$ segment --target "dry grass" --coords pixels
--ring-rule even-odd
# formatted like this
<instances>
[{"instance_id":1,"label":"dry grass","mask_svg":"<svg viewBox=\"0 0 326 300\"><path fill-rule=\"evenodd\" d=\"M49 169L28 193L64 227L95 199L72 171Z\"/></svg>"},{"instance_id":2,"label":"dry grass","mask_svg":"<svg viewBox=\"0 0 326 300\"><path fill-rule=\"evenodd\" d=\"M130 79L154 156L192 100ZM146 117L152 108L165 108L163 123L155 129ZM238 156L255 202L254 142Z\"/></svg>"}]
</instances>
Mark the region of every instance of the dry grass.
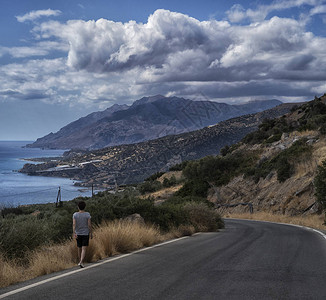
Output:
<instances>
[{"instance_id":1,"label":"dry grass","mask_svg":"<svg viewBox=\"0 0 326 300\"><path fill-rule=\"evenodd\" d=\"M194 226L192 225L181 225L177 228L175 228L171 230L166 234L164 236L164 240L169 240L175 238L179 238L185 236L190 236L196 232L196 230Z\"/></svg>"},{"instance_id":2,"label":"dry grass","mask_svg":"<svg viewBox=\"0 0 326 300\"><path fill-rule=\"evenodd\" d=\"M320 215L298 216L289 216L285 215L273 214L265 212L258 212L253 214L247 213L228 214L223 217L228 218L233 218L246 219L255 220L268 221L280 223L285 223L298 225L305 226L313 228L322 230L326 230L326 226L324 224L324 215Z\"/></svg>"},{"instance_id":3,"label":"dry grass","mask_svg":"<svg viewBox=\"0 0 326 300\"><path fill-rule=\"evenodd\" d=\"M166 188L163 188L158 191L150 193L146 193L146 194L140 197L144 199L149 197L153 197L155 201L163 201L168 199L169 198L184 185L180 184L179 184L174 186Z\"/></svg>"},{"instance_id":4,"label":"dry grass","mask_svg":"<svg viewBox=\"0 0 326 300\"><path fill-rule=\"evenodd\" d=\"M94 238L91 242L86 259L89 262L93 261L117 254L131 252L131 251L152 245L162 241L163 239L159 231L155 226L145 225L136 222L116 221L114 222L104 223L94 231Z\"/></svg>"},{"instance_id":5,"label":"dry grass","mask_svg":"<svg viewBox=\"0 0 326 300\"><path fill-rule=\"evenodd\" d=\"M173 176L175 177L177 181L179 181L183 179L182 171L170 171L166 173L164 173L161 177L160 176L157 180L161 182L162 184L165 178L169 179Z\"/></svg>"},{"instance_id":6,"label":"dry grass","mask_svg":"<svg viewBox=\"0 0 326 300\"><path fill-rule=\"evenodd\" d=\"M93 262L120 253L126 253L161 242L168 239L194 233L194 228L183 226L167 235L162 235L157 227L134 222L118 221L104 223L99 227L94 230L94 237L90 242L85 260L87 262ZM72 267L78 263L76 241L68 241L62 244L43 247L31 253L28 265L20 265L14 261L7 261L0 255L0 288L19 282Z\"/></svg>"},{"instance_id":7,"label":"dry grass","mask_svg":"<svg viewBox=\"0 0 326 300\"><path fill-rule=\"evenodd\" d=\"M15 261L9 261L11 262L6 261L0 254L0 288L3 287L10 285L17 282L18 281L17 279L22 277L23 276L24 269L18 265Z\"/></svg>"}]
</instances>

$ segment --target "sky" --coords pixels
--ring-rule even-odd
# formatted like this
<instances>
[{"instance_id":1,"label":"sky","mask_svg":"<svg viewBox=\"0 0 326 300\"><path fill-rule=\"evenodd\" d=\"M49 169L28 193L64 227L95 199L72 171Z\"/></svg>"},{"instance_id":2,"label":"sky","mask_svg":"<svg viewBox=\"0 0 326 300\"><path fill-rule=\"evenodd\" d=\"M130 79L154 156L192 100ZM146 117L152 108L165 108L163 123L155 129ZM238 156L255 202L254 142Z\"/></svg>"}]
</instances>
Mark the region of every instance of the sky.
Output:
<instances>
[{"instance_id":1,"label":"sky","mask_svg":"<svg viewBox=\"0 0 326 300\"><path fill-rule=\"evenodd\" d=\"M227 1L209 0L166 1L96 0L0 0L0 140L34 140L51 132L55 132L65 125L92 112L105 109L116 103L129 104L142 97L155 95L176 96L196 100L208 100L233 104L260 99L278 99L285 102L294 102L310 100L326 93L326 0L272 0L268 1L250 0Z\"/></svg>"}]
</instances>

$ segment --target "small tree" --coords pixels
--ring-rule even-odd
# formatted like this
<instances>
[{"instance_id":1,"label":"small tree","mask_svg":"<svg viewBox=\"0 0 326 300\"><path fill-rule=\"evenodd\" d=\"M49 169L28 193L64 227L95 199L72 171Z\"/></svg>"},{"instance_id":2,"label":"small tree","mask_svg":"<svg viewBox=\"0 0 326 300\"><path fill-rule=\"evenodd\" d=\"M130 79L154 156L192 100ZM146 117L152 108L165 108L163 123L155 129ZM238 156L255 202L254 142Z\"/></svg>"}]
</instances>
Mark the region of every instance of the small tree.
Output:
<instances>
[{"instance_id":1,"label":"small tree","mask_svg":"<svg viewBox=\"0 0 326 300\"><path fill-rule=\"evenodd\" d=\"M315 195L317 199L317 201L321 204L324 209L326 208L326 161L325 159L322 163L322 165L318 166L317 170L317 174L315 178L314 179Z\"/></svg>"}]
</instances>

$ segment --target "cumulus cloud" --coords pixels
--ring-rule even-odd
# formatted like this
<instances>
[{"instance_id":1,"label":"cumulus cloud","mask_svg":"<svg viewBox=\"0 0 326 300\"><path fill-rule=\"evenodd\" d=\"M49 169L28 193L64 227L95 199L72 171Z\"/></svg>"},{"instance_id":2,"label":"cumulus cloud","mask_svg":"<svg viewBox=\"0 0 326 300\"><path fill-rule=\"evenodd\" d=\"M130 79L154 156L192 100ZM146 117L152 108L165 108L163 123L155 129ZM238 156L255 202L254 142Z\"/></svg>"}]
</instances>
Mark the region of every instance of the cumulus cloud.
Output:
<instances>
[{"instance_id":1,"label":"cumulus cloud","mask_svg":"<svg viewBox=\"0 0 326 300\"><path fill-rule=\"evenodd\" d=\"M137 83L179 81L232 81L286 78L298 77L295 72L304 70L307 79L315 77L313 69L325 63L325 57L321 50L326 38L316 37L306 31L302 23L296 20L276 17L261 22L243 26L231 26L228 22L210 21L199 21L186 15L165 10L158 10L150 16L145 24L133 22L122 23L101 19L97 21L71 21L66 24L57 22L43 23L37 30L45 37L55 36L67 41L70 46L67 62L69 66L76 70L85 70L92 73L111 73L138 70Z\"/></svg>"},{"instance_id":2,"label":"cumulus cloud","mask_svg":"<svg viewBox=\"0 0 326 300\"><path fill-rule=\"evenodd\" d=\"M39 18L44 17L57 16L61 14L61 11L59 10L45 9L47 10L40 10L32 11L20 16L16 16L17 21L19 22L34 21Z\"/></svg>"},{"instance_id":3,"label":"cumulus cloud","mask_svg":"<svg viewBox=\"0 0 326 300\"><path fill-rule=\"evenodd\" d=\"M151 14L145 24L132 21L124 23L101 19L95 21L71 20L65 23L54 21L43 22L34 26L33 33L37 35L39 41L32 49L22 48L14 54L14 49L0 49L0 54L6 52L15 57L24 57L49 53L51 47L66 52L66 57L51 59L35 59L0 67L0 84L2 97L24 99L22 95L38 97L44 101L51 101L89 104L96 102L100 104L136 99L145 95L159 94L185 96L190 98L199 93L204 93L211 99L277 97L288 97L292 99L297 96L304 97L321 91L325 85L326 69L320 67L326 64L326 57L324 52L325 38L316 36L306 30L305 25L299 20L276 17L245 25L234 25L226 21L200 21L187 15L160 9ZM239 20L249 12L238 6L233 8L239 11L239 15L233 14L234 20ZM302 5L314 1L302 0L292 0L289 5ZM316 14L324 10L316 4L311 14ZM274 2L273 10L277 5L286 5L282 2ZM271 6L264 8L267 14Z\"/></svg>"}]
</instances>

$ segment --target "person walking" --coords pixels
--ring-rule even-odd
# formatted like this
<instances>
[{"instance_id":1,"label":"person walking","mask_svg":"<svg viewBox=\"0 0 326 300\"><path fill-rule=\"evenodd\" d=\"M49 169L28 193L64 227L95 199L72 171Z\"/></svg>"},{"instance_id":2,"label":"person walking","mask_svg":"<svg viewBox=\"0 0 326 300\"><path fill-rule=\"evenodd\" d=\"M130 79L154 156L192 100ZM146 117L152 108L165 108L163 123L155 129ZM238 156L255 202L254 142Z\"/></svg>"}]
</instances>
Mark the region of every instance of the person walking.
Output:
<instances>
[{"instance_id":1,"label":"person walking","mask_svg":"<svg viewBox=\"0 0 326 300\"><path fill-rule=\"evenodd\" d=\"M92 230L91 217L90 213L85 211L86 204L84 201L80 201L77 206L78 206L79 211L74 213L73 216L73 238L76 238L77 242L78 252L79 263L77 264L82 268L84 268L84 261L86 254L87 248L89 244L89 238L93 239L92 238Z\"/></svg>"}]
</instances>

